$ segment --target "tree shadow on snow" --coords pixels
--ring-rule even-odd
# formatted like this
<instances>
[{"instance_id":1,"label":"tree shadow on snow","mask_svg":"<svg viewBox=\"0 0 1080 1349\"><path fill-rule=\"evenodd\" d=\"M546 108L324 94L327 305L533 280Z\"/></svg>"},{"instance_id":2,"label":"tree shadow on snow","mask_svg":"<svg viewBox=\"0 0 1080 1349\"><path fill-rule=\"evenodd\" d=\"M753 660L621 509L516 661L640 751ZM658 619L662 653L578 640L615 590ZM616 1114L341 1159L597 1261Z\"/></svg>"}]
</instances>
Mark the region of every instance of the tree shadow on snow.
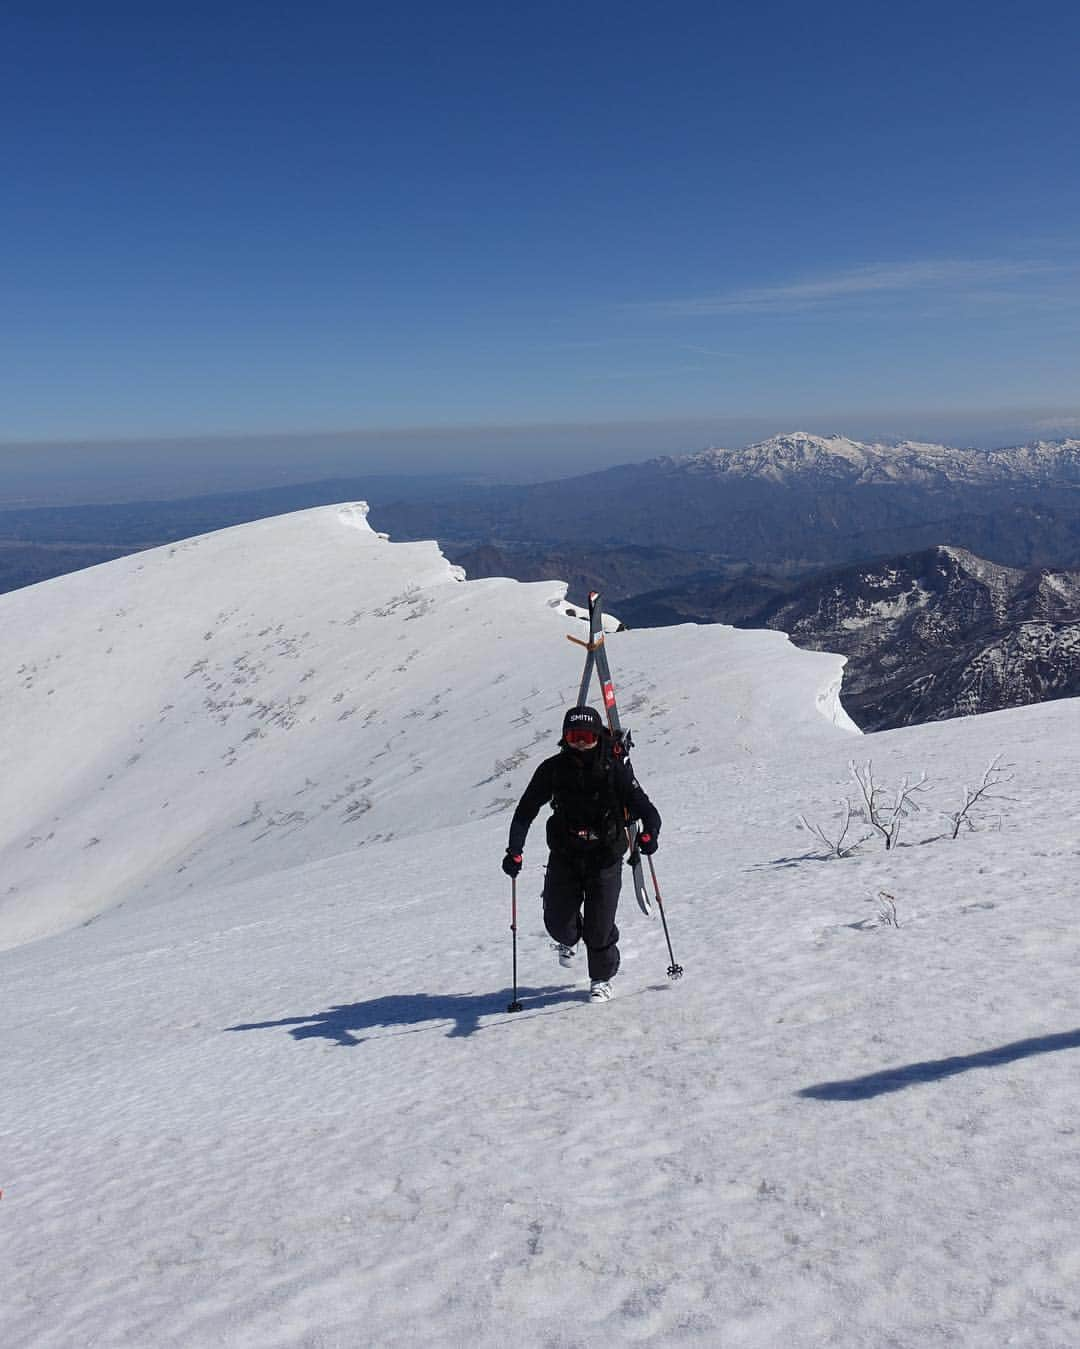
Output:
<instances>
[{"instance_id":1,"label":"tree shadow on snow","mask_svg":"<svg viewBox=\"0 0 1080 1349\"><path fill-rule=\"evenodd\" d=\"M816 852L807 852L802 854L781 857L764 862L750 864L743 869L748 872L769 871L780 868L794 868L805 862L815 862L820 863L836 860L828 855Z\"/></svg>"},{"instance_id":2,"label":"tree shadow on snow","mask_svg":"<svg viewBox=\"0 0 1080 1349\"><path fill-rule=\"evenodd\" d=\"M798 1094L803 1097L831 1101L850 1101L861 1100L901 1090L921 1083L932 1082L975 1069L995 1067L1032 1056L1080 1047L1080 1028L1073 1031L1029 1038L977 1053L911 1064L880 1071L858 1078L822 1083L802 1089Z\"/></svg>"},{"instance_id":3,"label":"tree shadow on snow","mask_svg":"<svg viewBox=\"0 0 1080 1349\"><path fill-rule=\"evenodd\" d=\"M226 1027L227 1032L289 1027L293 1039L325 1038L343 1046L354 1046L383 1036L359 1033L380 1030L394 1034L414 1033L427 1029L438 1029L440 1023L452 1022L447 1038L467 1036L482 1028L479 1019L506 1012L512 991L506 990L501 993L476 996L413 994L384 996L367 1001L335 1006L312 1014ZM580 1001L589 994L579 989L547 987L518 989L525 1012L569 1001Z\"/></svg>"}]
</instances>

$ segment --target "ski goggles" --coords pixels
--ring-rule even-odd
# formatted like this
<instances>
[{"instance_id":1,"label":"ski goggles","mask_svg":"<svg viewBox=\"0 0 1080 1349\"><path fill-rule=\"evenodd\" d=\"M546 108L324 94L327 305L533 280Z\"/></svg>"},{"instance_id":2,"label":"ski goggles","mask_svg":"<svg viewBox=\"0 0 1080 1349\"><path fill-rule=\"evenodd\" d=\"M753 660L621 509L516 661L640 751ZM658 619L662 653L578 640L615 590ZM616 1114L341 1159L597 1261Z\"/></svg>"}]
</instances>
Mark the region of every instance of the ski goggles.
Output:
<instances>
[{"instance_id":1,"label":"ski goggles","mask_svg":"<svg viewBox=\"0 0 1080 1349\"><path fill-rule=\"evenodd\" d=\"M566 730L564 737L566 744L574 748L583 749L592 749L598 744L598 736L592 729L579 728Z\"/></svg>"}]
</instances>

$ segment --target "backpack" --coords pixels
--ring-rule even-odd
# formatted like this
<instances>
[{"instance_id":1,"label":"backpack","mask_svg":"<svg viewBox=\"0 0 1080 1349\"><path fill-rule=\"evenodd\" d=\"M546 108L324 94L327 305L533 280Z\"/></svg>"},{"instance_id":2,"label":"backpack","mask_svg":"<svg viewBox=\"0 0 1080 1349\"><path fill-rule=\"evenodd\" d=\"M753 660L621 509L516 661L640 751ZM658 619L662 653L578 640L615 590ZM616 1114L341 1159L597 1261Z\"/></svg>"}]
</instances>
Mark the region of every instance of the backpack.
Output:
<instances>
[{"instance_id":1,"label":"backpack","mask_svg":"<svg viewBox=\"0 0 1080 1349\"><path fill-rule=\"evenodd\" d=\"M605 728L600 739L600 752L585 763L572 751L563 751L556 759L553 767L551 803L554 811L548 823L547 836L549 847L562 853L594 855L604 852L618 856L626 849L623 808L616 792L613 779L616 751L611 734Z\"/></svg>"}]
</instances>

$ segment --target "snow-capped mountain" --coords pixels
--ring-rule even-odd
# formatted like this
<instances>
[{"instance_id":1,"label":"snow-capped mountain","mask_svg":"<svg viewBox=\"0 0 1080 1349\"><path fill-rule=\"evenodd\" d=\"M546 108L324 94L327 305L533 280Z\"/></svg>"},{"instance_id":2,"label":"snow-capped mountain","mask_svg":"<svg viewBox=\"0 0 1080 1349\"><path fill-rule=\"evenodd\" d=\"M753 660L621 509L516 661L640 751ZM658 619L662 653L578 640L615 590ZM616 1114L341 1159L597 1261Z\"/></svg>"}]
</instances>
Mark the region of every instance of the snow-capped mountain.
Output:
<instances>
[{"instance_id":1,"label":"snow-capped mountain","mask_svg":"<svg viewBox=\"0 0 1080 1349\"><path fill-rule=\"evenodd\" d=\"M0 1118L0 1217L5 1275L0 1334L5 1349L224 1345L231 1349L624 1344L777 1346L1071 1344L1077 1323L1077 929L1072 917L1080 704L1073 700L859 738L836 712L840 657L797 650L779 633L696 627L610 634L608 645L639 777L664 816L656 864L682 981L669 983L663 929L623 898L616 999L598 1008L554 956L538 911L544 852L537 820L516 890L520 1014L506 1012L511 989L510 885L499 869L510 808L576 694L583 653L557 583L462 582L431 544L395 545L367 530L361 510L344 506L241 527L0 597L0 701L4 745L0 1013L5 1029ZM890 851L876 839L831 862L799 817L835 838L853 783L847 763L871 758L878 784L928 778ZM976 803L951 839L965 795L998 754L1009 779Z\"/></svg>"},{"instance_id":2,"label":"snow-capped mountain","mask_svg":"<svg viewBox=\"0 0 1080 1349\"><path fill-rule=\"evenodd\" d=\"M906 440L883 443L863 443L838 435L819 435L799 432L779 435L741 449L713 449L666 461L679 473L729 475L791 485L816 479L862 485L900 483L931 488L964 485L1028 485L1055 482L1080 483L1080 440L1040 441L1017 447L989 450L952 448L944 445Z\"/></svg>"}]
</instances>

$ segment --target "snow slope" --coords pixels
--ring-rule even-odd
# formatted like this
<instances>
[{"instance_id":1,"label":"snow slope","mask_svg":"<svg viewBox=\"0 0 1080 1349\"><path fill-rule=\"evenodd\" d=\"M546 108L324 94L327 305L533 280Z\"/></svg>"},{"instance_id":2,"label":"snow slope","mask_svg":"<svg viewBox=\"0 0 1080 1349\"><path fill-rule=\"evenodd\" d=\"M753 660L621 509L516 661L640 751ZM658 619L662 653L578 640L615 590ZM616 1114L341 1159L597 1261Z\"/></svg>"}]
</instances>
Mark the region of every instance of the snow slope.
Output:
<instances>
[{"instance_id":1,"label":"snow slope","mask_svg":"<svg viewBox=\"0 0 1080 1349\"><path fill-rule=\"evenodd\" d=\"M368 528L363 503L264 520L140 554L1 597L0 737L14 766L0 786L0 948L60 929L134 897L167 898L217 882L246 878L395 837L502 814L520 790L518 767L554 740L560 710L576 693L579 672L562 632L582 634L582 622L565 616L564 586L489 580L467 584L432 543L391 544ZM733 665L722 655L716 669L693 630L659 639L704 688L737 683L757 658L810 674L811 687L835 707L841 665L837 657L795 653L781 635L760 634ZM658 697L649 657L626 671L627 708L639 708L673 754L690 753L701 713L676 718L668 693ZM792 697L779 683L757 694L779 709Z\"/></svg>"},{"instance_id":2,"label":"snow slope","mask_svg":"<svg viewBox=\"0 0 1080 1349\"><path fill-rule=\"evenodd\" d=\"M519 887L522 1013L509 1016L509 886L498 870L510 803L552 744L581 667L558 586L458 581L431 545L390 545L366 530L358 511L322 510L252 525L4 597L3 700L15 766L27 785L4 801L4 878L18 865L19 888L5 899L0 991L6 1054L0 1109L0 1232L6 1273L0 1339L5 1346L587 1346L613 1344L765 1346L1074 1345L1080 1320L1075 873L1080 827L1075 797L1080 709L1074 700L861 738L820 714L839 678L838 658L796 651L779 634L691 628L612 635L609 654L638 743L634 764L665 818L657 864L683 981L668 984L662 931L627 899L616 1000L597 1008L556 963L537 911L543 852L535 825ZM847 786L847 760L870 755L883 782L926 769L932 786L891 854L870 843L848 860L819 861L796 817L827 821ZM298 780L326 800L353 774L372 777L360 819L335 806L255 841L251 794L278 813ZM943 837L942 811L998 751L1014 766L1008 793L956 842ZM213 710L248 666L257 674L252 704ZM288 726L251 710L290 699L297 718ZM882 890L895 898L899 928L875 922ZM93 858L93 923L76 880ZM17 665L38 666L30 688L9 681Z\"/></svg>"}]
</instances>

